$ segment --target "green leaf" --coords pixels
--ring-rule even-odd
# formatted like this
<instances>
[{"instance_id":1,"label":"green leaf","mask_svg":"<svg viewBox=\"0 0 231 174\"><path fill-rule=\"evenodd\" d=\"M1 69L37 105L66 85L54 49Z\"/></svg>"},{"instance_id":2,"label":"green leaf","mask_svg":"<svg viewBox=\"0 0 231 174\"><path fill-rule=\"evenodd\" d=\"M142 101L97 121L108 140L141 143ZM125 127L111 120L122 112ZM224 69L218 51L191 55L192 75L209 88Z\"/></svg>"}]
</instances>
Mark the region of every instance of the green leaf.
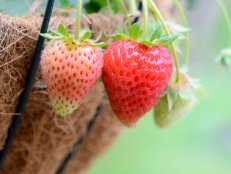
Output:
<instances>
[{"instance_id":1,"label":"green leaf","mask_svg":"<svg viewBox=\"0 0 231 174\"><path fill-rule=\"evenodd\" d=\"M136 40L137 40L138 36L139 38L140 32L140 27L138 22L130 26L128 32L131 39Z\"/></svg>"},{"instance_id":2,"label":"green leaf","mask_svg":"<svg viewBox=\"0 0 231 174\"><path fill-rule=\"evenodd\" d=\"M103 8L107 9L104 7L110 8L109 12L110 11L111 11L115 13L117 13L119 10L119 1L117 0L87 0L85 4L84 3L84 7L87 13L95 13L99 11Z\"/></svg>"},{"instance_id":3,"label":"green leaf","mask_svg":"<svg viewBox=\"0 0 231 174\"><path fill-rule=\"evenodd\" d=\"M154 30L154 31L150 39L150 41L153 41L155 39L159 39L161 35L161 28L160 24L157 24L155 29Z\"/></svg>"},{"instance_id":4,"label":"green leaf","mask_svg":"<svg viewBox=\"0 0 231 174\"><path fill-rule=\"evenodd\" d=\"M83 41L89 39L91 36L91 31L88 29L83 29L85 30L81 30L80 33L80 41Z\"/></svg>"},{"instance_id":5,"label":"green leaf","mask_svg":"<svg viewBox=\"0 0 231 174\"><path fill-rule=\"evenodd\" d=\"M108 37L113 39L120 40L125 40L129 39L128 36L122 33L115 33L117 34L109 35Z\"/></svg>"},{"instance_id":6,"label":"green leaf","mask_svg":"<svg viewBox=\"0 0 231 174\"><path fill-rule=\"evenodd\" d=\"M66 40L71 43L74 42L73 38L69 37L65 37Z\"/></svg>"},{"instance_id":7,"label":"green leaf","mask_svg":"<svg viewBox=\"0 0 231 174\"><path fill-rule=\"evenodd\" d=\"M69 34L66 29L62 24L59 24L58 28L58 32L64 36L67 37L69 37Z\"/></svg>"},{"instance_id":8,"label":"green leaf","mask_svg":"<svg viewBox=\"0 0 231 174\"><path fill-rule=\"evenodd\" d=\"M49 29L49 32L54 35L58 36L62 36L60 33L52 29Z\"/></svg>"},{"instance_id":9,"label":"green leaf","mask_svg":"<svg viewBox=\"0 0 231 174\"><path fill-rule=\"evenodd\" d=\"M70 1L69 3L69 0L60 0L60 4L61 8L69 8L73 7L73 5Z\"/></svg>"},{"instance_id":10,"label":"green leaf","mask_svg":"<svg viewBox=\"0 0 231 174\"><path fill-rule=\"evenodd\" d=\"M47 39L52 40L61 39L65 37L61 36L54 36L48 33L40 33L41 36Z\"/></svg>"},{"instance_id":11,"label":"green leaf","mask_svg":"<svg viewBox=\"0 0 231 174\"><path fill-rule=\"evenodd\" d=\"M139 42L142 44L148 46L157 46L158 44L145 40Z\"/></svg>"},{"instance_id":12,"label":"green leaf","mask_svg":"<svg viewBox=\"0 0 231 174\"><path fill-rule=\"evenodd\" d=\"M90 45L97 47L103 47L107 46L107 44L103 42L95 43L93 43L89 42Z\"/></svg>"},{"instance_id":13,"label":"green leaf","mask_svg":"<svg viewBox=\"0 0 231 174\"><path fill-rule=\"evenodd\" d=\"M177 36L179 35L176 35L172 36L164 36L160 37L159 42L160 45L166 46L170 44L179 37Z\"/></svg>"}]
</instances>

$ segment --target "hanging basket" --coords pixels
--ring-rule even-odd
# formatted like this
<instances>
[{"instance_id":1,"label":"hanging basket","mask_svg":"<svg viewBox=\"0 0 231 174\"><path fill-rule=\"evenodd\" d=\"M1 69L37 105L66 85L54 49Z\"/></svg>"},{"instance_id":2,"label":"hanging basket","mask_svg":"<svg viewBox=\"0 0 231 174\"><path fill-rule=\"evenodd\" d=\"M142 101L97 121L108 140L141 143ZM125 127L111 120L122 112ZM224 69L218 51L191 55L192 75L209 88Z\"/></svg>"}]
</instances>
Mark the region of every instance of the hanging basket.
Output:
<instances>
[{"instance_id":1,"label":"hanging basket","mask_svg":"<svg viewBox=\"0 0 231 174\"><path fill-rule=\"evenodd\" d=\"M88 166L93 158L102 152L108 146L121 130L122 126L113 114L110 107L102 83L98 84L92 89L85 102L77 111L70 116L63 118L55 115L50 104L46 88L41 79L40 70L38 70L30 97L26 107L24 116L18 129L10 151L0 171L5 174L9 171L13 174L24 173L22 174L40 173L53 174L61 164L68 153L78 141L82 139L78 152L74 157L75 161L79 161L74 167L74 171L80 171ZM39 26L41 26L41 17L29 16L21 18L14 18L1 14L0 17L1 54L0 61L0 102L1 121L0 124L1 130L0 134L1 140L1 148L3 148L5 136L13 118L12 116L18 103L18 97L23 89L24 81L30 65L36 43L36 39L38 36ZM93 14L83 21L82 26L88 26L97 34L100 30L107 34L112 33L115 29L111 22L112 20L122 26L122 20L117 17L113 16L108 17L102 14ZM64 23L69 30L73 30L74 20L67 19L64 17L52 17L50 24L55 29L59 22ZM86 137L87 126L96 115L96 121L89 134ZM103 22L103 29L99 22Z\"/></svg>"},{"instance_id":2,"label":"hanging basket","mask_svg":"<svg viewBox=\"0 0 231 174\"><path fill-rule=\"evenodd\" d=\"M80 173L89 167L93 160L107 148L119 134L124 129L122 125L113 114L110 106L102 83L98 83L91 91L86 100L72 115L64 118L55 115L50 103L46 87L41 79L40 69L38 69L30 96L26 106L24 116L18 129L12 145L0 170L0 174L55 174L65 163L65 169L62 169L65 174L75 174ZM21 17L11 17L4 14L0 13L0 149L4 148L8 130L14 118L17 106L19 102L19 97L24 89L25 81L27 75L31 64L42 20L42 16L36 16L32 15ZM95 36L101 31L105 34L111 34L115 31L116 27L121 27L124 22L124 18L117 16L107 16L99 13L83 17L81 26L90 28ZM55 15L50 19L50 27L56 29L59 23L63 23L67 28L69 32L73 31L75 22L74 18ZM101 40L106 41L105 36Z\"/></svg>"}]
</instances>

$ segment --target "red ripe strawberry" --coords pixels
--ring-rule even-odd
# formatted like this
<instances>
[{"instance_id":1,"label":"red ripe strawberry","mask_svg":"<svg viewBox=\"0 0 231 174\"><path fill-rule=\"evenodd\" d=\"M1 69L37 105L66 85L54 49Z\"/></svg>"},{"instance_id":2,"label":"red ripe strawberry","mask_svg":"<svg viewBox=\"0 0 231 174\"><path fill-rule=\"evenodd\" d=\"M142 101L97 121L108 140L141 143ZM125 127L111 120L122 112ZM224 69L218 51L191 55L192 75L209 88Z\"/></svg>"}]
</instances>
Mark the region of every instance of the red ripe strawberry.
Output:
<instances>
[{"instance_id":1,"label":"red ripe strawberry","mask_svg":"<svg viewBox=\"0 0 231 174\"><path fill-rule=\"evenodd\" d=\"M84 98L100 76L101 74L103 63L103 54L100 48L95 47L82 44L83 45L77 45L76 43L63 39L61 40L53 40L48 44L43 52L41 60L41 64L42 76L47 86L48 91L53 106L57 114L64 116L73 112L82 103Z\"/></svg>"},{"instance_id":2,"label":"red ripe strawberry","mask_svg":"<svg viewBox=\"0 0 231 174\"><path fill-rule=\"evenodd\" d=\"M146 46L134 41L125 40L123 41L117 41L109 45L104 55L104 63L102 75L103 82L109 97L110 102L113 110L119 119L126 125L131 126L135 124L137 120L152 108L157 102L159 98L162 94L166 88L170 77L172 72L172 62L169 54L166 48L162 46Z\"/></svg>"}]
</instances>

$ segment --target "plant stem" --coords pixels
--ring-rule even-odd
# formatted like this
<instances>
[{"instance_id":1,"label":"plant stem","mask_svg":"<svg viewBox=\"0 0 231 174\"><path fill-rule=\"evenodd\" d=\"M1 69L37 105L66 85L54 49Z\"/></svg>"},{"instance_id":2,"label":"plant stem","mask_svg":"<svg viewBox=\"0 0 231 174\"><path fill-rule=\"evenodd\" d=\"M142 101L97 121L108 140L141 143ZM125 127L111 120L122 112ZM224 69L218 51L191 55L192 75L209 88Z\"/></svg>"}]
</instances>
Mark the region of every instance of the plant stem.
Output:
<instances>
[{"instance_id":1,"label":"plant stem","mask_svg":"<svg viewBox=\"0 0 231 174\"><path fill-rule=\"evenodd\" d=\"M130 13L134 14L137 13L136 1L134 0L129 0Z\"/></svg>"},{"instance_id":2,"label":"plant stem","mask_svg":"<svg viewBox=\"0 0 231 174\"><path fill-rule=\"evenodd\" d=\"M170 36L171 35L169 30L168 29L166 24L163 18L155 4L152 0L147 1L149 2L149 7L151 12L154 17L158 18L167 36ZM175 64L176 72L176 82L180 81L179 80L179 62L176 51L173 44L170 44L170 49L173 55L174 60Z\"/></svg>"},{"instance_id":3,"label":"plant stem","mask_svg":"<svg viewBox=\"0 0 231 174\"><path fill-rule=\"evenodd\" d=\"M127 12L128 14L126 6L123 0L119 0L120 5L121 9L125 16L126 15L127 17Z\"/></svg>"},{"instance_id":4,"label":"plant stem","mask_svg":"<svg viewBox=\"0 0 231 174\"><path fill-rule=\"evenodd\" d=\"M181 22L183 26L187 28L188 26L187 20L182 7L179 1L180 0L174 0L175 5L180 17ZM185 51L184 64L187 65L189 60L189 56L190 42L190 38L189 31L186 31L184 35L185 35Z\"/></svg>"},{"instance_id":5,"label":"plant stem","mask_svg":"<svg viewBox=\"0 0 231 174\"><path fill-rule=\"evenodd\" d=\"M144 41L146 38L146 37L148 30L148 22L149 18L148 11L148 5L147 0L142 0L143 9L144 21L144 25L143 29L142 38Z\"/></svg>"},{"instance_id":6,"label":"plant stem","mask_svg":"<svg viewBox=\"0 0 231 174\"><path fill-rule=\"evenodd\" d=\"M216 0L217 3L221 11L223 16L225 19L229 34L229 45L231 48L231 21L227 10L225 6L222 1L223 0Z\"/></svg>"},{"instance_id":7,"label":"plant stem","mask_svg":"<svg viewBox=\"0 0 231 174\"><path fill-rule=\"evenodd\" d=\"M81 18L81 14L82 10L81 12L82 8L82 0L78 0L77 5L76 20L76 24L75 28L74 39L78 40L79 38L80 26Z\"/></svg>"}]
</instances>

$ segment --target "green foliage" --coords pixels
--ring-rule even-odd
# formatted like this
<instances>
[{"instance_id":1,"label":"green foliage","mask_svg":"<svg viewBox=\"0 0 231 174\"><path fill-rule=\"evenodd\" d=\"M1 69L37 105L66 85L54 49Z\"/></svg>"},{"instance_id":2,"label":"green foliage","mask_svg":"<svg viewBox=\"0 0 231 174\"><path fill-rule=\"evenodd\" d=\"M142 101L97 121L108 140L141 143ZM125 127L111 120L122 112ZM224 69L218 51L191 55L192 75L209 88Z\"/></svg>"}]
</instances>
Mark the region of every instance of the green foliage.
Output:
<instances>
[{"instance_id":1,"label":"green foliage","mask_svg":"<svg viewBox=\"0 0 231 174\"><path fill-rule=\"evenodd\" d=\"M60 0L60 7L63 8L72 8L73 6L73 4L68 0Z\"/></svg>"},{"instance_id":2,"label":"green foliage","mask_svg":"<svg viewBox=\"0 0 231 174\"><path fill-rule=\"evenodd\" d=\"M159 44L165 46L169 45L170 44L178 38L178 35L174 35L172 36L163 36L159 38Z\"/></svg>"},{"instance_id":3,"label":"green foliage","mask_svg":"<svg viewBox=\"0 0 231 174\"><path fill-rule=\"evenodd\" d=\"M90 38L91 36L91 31L89 29L85 29L81 31L80 32L80 41L82 41Z\"/></svg>"},{"instance_id":4,"label":"green foliage","mask_svg":"<svg viewBox=\"0 0 231 174\"><path fill-rule=\"evenodd\" d=\"M69 37L69 34L65 28L61 23L58 27L58 32L62 34L64 36Z\"/></svg>"},{"instance_id":5,"label":"green foliage","mask_svg":"<svg viewBox=\"0 0 231 174\"><path fill-rule=\"evenodd\" d=\"M147 35L145 36L145 40L142 36L143 30L141 30L140 25L138 22L131 25L128 25L125 29L124 28L125 32L119 31L115 34L109 36L107 37L112 38L116 40L131 40L136 41L144 45L149 46L159 46L157 45L167 46L177 39L178 37L178 35L174 35L168 36L164 34L162 34L162 30L160 25L156 23L151 26L149 31Z\"/></svg>"},{"instance_id":6,"label":"green foliage","mask_svg":"<svg viewBox=\"0 0 231 174\"><path fill-rule=\"evenodd\" d=\"M154 29L154 31L150 39L150 40L154 40L155 38L159 39L161 35L161 26L158 24Z\"/></svg>"},{"instance_id":7,"label":"green foliage","mask_svg":"<svg viewBox=\"0 0 231 174\"><path fill-rule=\"evenodd\" d=\"M130 38L135 40L138 39L141 33L139 23L136 23L130 27L128 32L129 34L129 36Z\"/></svg>"},{"instance_id":8,"label":"green foliage","mask_svg":"<svg viewBox=\"0 0 231 174\"><path fill-rule=\"evenodd\" d=\"M119 4L118 0L91 0L85 4L84 7L87 13L95 13L99 11L103 8L108 7L110 8L111 6L111 10L115 13L117 13L119 10Z\"/></svg>"},{"instance_id":9,"label":"green foliage","mask_svg":"<svg viewBox=\"0 0 231 174\"><path fill-rule=\"evenodd\" d=\"M63 39L71 43L74 43L78 45L81 45L83 42L88 44L89 45L97 47L104 47L107 45L103 42L101 42L97 43L99 39L100 36L101 38L101 32L99 35L97 39L96 40L92 40L90 39L91 35L91 31L88 29L81 30L79 36L80 34L80 39L78 40L74 40L70 35L66 29L62 24L59 24L58 29L58 31L56 31L51 29L50 28L49 33L40 33L41 36L49 40L59 40Z\"/></svg>"}]
</instances>

